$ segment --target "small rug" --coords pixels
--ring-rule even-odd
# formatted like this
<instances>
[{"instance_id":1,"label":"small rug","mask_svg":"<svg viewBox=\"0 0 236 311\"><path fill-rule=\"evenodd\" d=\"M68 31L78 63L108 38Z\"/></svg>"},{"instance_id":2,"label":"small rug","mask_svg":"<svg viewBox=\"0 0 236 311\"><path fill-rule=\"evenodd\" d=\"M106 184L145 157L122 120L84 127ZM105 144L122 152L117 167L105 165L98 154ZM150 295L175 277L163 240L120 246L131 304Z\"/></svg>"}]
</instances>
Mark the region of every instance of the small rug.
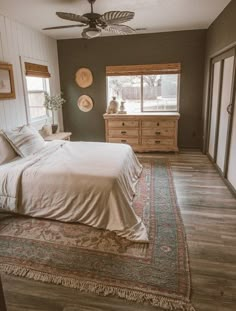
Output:
<instances>
[{"instance_id":1,"label":"small rug","mask_svg":"<svg viewBox=\"0 0 236 311\"><path fill-rule=\"evenodd\" d=\"M137 193L134 203L135 212L143 219L149 233L150 244L133 243L117 236L114 233L79 224L71 224L19 216L2 215L0 223L0 271L18 276L50 283L58 284L88 292L96 293L100 295L115 295L121 298L142 303L147 302L164 310L174 310L195 311L190 302L190 276L187 247L183 224L177 204L170 167L168 161L164 159L146 158L140 158L144 168L137 189Z\"/></svg>"}]
</instances>

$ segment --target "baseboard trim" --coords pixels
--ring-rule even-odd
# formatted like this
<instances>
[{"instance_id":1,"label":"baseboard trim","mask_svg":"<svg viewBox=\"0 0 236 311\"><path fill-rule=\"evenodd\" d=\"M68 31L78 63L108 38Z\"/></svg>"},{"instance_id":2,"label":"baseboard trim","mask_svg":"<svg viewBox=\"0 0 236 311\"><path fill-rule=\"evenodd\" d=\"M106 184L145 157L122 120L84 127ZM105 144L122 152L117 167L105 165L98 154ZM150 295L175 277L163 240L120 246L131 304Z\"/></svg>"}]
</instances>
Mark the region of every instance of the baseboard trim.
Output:
<instances>
[{"instance_id":1,"label":"baseboard trim","mask_svg":"<svg viewBox=\"0 0 236 311\"><path fill-rule=\"evenodd\" d=\"M210 155L208 154L206 154L211 163L213 164L220 176L224 182L225 184L233 195L236 197L236 190L231 183L227 180L218 166L214 161Z\"/></svg>"}]
</instances>

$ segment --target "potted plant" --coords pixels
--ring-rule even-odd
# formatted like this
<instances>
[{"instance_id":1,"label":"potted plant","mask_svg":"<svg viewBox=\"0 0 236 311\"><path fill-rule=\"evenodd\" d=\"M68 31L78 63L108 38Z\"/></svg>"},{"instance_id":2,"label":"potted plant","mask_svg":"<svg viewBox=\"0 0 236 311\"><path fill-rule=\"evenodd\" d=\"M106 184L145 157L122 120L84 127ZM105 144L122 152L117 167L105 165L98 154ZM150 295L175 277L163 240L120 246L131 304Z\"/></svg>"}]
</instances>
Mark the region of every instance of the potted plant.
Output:
<instances>
[{"instance_id":1,"label":"potted plant","mask_svg":"<svg viewBox=\"0 0 236 311\"><path fill-rule=\"evenodd\" d=\"M45 97L44 106L47 110L52 111L52 133L56 133L56 132L58 128L58 124L56 124L54 123L55 119L54 112L60 109L62 106L66 101L61 97L62 93L52 96L45 92Z\"/></svg>"}]
</instances>

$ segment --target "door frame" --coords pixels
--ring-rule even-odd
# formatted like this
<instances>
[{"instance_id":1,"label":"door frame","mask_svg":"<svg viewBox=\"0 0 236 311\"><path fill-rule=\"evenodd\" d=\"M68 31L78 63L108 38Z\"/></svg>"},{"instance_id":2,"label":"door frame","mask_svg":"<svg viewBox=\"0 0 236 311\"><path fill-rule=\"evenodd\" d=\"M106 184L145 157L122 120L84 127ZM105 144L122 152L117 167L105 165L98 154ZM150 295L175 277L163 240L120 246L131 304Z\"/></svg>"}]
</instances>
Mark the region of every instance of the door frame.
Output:
<instances>
[{"instance_id":1,"label":"door frame","mask_svg":"<svg viewBox=\"0 0 236 311\"><path fill-rule=\"evenodd\" d=\"M209 157L216 163L217 155L218 144L219 128L220 110L221 106L222 92L223 76L224 70L224 65L225 59L234 56L234 65L233 72L232 85L233 86L235 74L235 63L236 53L235 48L232 48L220 54L210 59L210 65L209 87L209 97L208 101L209 103L208 107L209 107L207 115L207 133L206 152ZM209 151L210 131L211 123L212 101L213 88L214 68L214 64L218 62L220 62L220 79L219 90L217 108L217 120L215 138L214 154L214 158L213 159L209 153ZM230 102L232 105L232 87L231 88ZM228 130L227 133L228 135Z\"/></svg>"},{"instance_id":2,"label":"door frame","mask_svg":"<svg viewBox=\"0 0 236 311\"><path fill-rule=\"evenodd\" d=\"M214 165L221 176L232 193L236 195L236 190L227 179L229 159L229 155L231 143L231 137L233 122L233 115L236 104L235 105L236 97L236 46L230 48L226 51L215 56L210 59L209 87L208 98L207 121L207 126L206 149L206 153L208 157ZM219 121L221 104L222 92L223 73L224 65L224 60L230 56L234 56L234 60L232 82L230 98L230 104L232 108L231 112L229 115L227 134L226 143L224 168L223 173L216 163L217 155L218 144L219 132ZM213 84L214 70L214 63L221 61L220 83L219 90L219 96L217 106L217 120L215 138L214 155L213 159L209 153L210 129L211 123L212 101Z\"/></svg>"},{"instance_id":3,"label":"door frame","mask_svg":"<svg viewBox=\"0 0 236 311\"><path fill-rule=\"evenodd\" d=\"M218 143L219 127L220 111L221 105L222 87L223 77L224 63L224 59L212 59L211 62L210 86L209 101L208 121L207 134L207 148L206 152L209 158L214 162L216 162L217 157ZM213 89L214 73L214 64L218 62L220 62L220 78L218 94L217 108L216 106L217 111L217 115L216 120L217 120L216 125L215 139L214 146L214 157L211 156L209 152L210 135L212 110Z\"/></svg>"},{"instance_id":4,"label":"door frame","mask_svg":"<svg viewBox=\"0 0 236 311\"><path fill-rule=\"evenodd\" d=\"M233 122L234 110L236 109L235 105L236 97L236 60L234 59L233 77L231 93L231 101L230 99L231 107L231 111L229 115L229 120L227 136L226 150L225 167L224 166L225 172L225 176L224 176L227 180L228 173L229 157L230 153L230 149L232 141L232 136ZM235 48L235 59L236 57L236 46Z\"/></svg>"}]
</instances>

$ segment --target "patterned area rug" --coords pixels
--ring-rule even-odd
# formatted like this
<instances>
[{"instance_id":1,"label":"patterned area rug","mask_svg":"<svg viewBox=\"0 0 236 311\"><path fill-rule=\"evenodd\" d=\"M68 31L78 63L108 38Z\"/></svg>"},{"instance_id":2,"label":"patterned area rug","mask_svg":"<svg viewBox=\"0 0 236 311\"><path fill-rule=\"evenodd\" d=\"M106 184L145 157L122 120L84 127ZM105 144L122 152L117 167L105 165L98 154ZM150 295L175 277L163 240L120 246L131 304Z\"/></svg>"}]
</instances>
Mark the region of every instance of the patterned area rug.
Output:
<instances>
[{"instance_id":1,"label":"patterned area rug","mask_svg":"<svg viewBox=\"0 0 236 311\"><path fill-rule=\"evenodd\" d=\"M137 187L137 194L134 204L135 211L143 220L149 232L150 244L133 243L117 236L111 232L95 229L81 224L68 224L55 221L51 221L18 216L5 215L0 222L0 271L40 281L57 284L103 295L116 295L122 298L142 303L147 302L154 306L160 307L164 310L174 310L195 311L190 302L190 275L186 240L179 209L176 203L176 199L171 172L168 162L164 159L142 158L141 161L144 167L140 181Z\"/></svg>"}]
</instances>

